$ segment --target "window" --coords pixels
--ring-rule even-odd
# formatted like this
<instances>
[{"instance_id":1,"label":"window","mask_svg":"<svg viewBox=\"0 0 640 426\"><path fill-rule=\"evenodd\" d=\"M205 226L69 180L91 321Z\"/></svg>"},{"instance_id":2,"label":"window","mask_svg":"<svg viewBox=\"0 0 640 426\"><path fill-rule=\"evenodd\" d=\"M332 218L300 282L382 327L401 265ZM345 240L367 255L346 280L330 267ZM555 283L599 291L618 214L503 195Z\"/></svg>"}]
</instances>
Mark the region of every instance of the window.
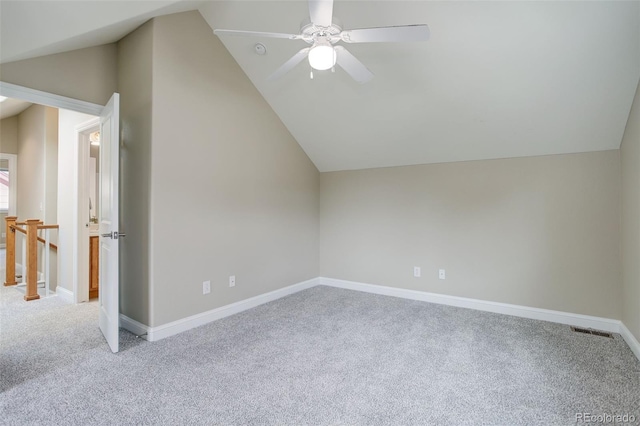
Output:
<instances>
[{"instance_id":1,"label":"window","mask_svg":"<svg viewBox=\"0 0 640 426\"><path fill-rule=\"evenodd\" d=\"M5 169L0 169L0 211L5 212L9 211L9 193L10 195L9 186L10 179L9 175L9 171Z\"/></svg>"}]
</instances>

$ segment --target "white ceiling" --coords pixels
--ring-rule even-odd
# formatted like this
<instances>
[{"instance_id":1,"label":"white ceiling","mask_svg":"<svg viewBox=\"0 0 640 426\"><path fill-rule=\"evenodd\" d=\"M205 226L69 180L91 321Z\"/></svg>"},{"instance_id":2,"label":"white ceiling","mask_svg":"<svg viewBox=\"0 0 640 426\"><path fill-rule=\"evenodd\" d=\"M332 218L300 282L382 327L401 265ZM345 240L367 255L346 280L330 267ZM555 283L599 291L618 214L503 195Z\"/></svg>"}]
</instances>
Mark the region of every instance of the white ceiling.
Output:
<instances>
[{"instance_id":1,"label":"white ceiling","mask_svg":"<svg viewBox=\"0 0 640 426\"><path fill-rule=\"evenodd\" d=\"M80 0L63 1L53 0L28 1L22 0L1 0L0 5L0 63L8 62L110 43L118 40L148 20L153 17L197 8L203 1L173 0L155 0L133 1L111 0L84 1Z\"/></svg>"},{"instance_id":2,"label":"white ceiling","mask_svg":"<svg viewBox=\"0 0 640 426\"><path fill-rule=\"evenodd\" d=\"M27 102L20 100L8 98L0 103L0 119L8 118L21 113L22 112L32 105L32 103Z\"/></svg>"},{"instance_id":3,"label":"white ceiling","mask_svg":"<svg viewBox=\"0 0 640 426\"><path fill-rule=\"evenodd\" d=\"M359 86L340 69L315 73L315 80L309 80L309 66L304 62L278 81L270 82L265 79L305 43L283 39L222 38L223 43L319 169L325 171L618 149L640 75L640 1L545 2L427 1L336 1L334 12L346 29L421 23L429 24L432 37L427 43L387 43L346 45L376 76L371 82ZM152 16L197 7L213 28L296 33L309 12L305 1L233 1L205 2L93 2L1 2L0 52L3 62L114 41ZM267 46L267 56L257 56L252 49L258 40Z\"/></svg>"}]
</instances>

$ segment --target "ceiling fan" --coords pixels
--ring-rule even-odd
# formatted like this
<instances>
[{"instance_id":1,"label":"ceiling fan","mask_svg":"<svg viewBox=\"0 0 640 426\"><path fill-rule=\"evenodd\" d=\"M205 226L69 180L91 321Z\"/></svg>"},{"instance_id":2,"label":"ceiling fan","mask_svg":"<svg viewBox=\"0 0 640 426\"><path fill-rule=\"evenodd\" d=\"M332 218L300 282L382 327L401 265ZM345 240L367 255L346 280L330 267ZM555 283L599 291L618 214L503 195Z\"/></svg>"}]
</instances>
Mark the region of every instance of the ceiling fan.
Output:
<instances>
[{"instance_id":1,"label":"ceiling fan","mask_svg":"<svg viewBox=\"0 0 640 426\"><path fill-rule=\"evenodd\" d=\"M213 31L216 35L245 36L277 38L283 38L293 40L302 40L311 45L299 51L272 74L268 79L273 80L283 76L307 57L311 67L316 70L325 70L332 69L337 64L358 83L365 83L373 78L371 71L342 45L335 45L341 41L349 43L424 41L428 39L430 34L428 26L424 24L347 30L343 30L338 22L333 16L333 0L309 0L309 11L310 19L302 24L299 34L291 34L217 29ZM313 78L313 69L309 75Z\"/></svg>"}]
</instances>

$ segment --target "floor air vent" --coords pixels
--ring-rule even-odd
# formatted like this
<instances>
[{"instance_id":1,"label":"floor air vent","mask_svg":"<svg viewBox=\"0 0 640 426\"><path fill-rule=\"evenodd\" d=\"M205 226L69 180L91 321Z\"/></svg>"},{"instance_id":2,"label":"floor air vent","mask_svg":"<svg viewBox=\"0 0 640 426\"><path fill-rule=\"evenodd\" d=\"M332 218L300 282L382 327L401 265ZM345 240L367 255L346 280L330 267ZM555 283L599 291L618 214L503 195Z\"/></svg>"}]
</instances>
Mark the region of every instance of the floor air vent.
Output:
<instances>
[{"instance_id":1,"label":"floor air vent","mask_svg":"<svg viewBox=\"0 0 640 426\"><path fill-rule=\"evenodd\" d=\"M575 332L587 334L590 334L603 337L612 338L613 338L611 334L607 332L590 329L588 329L577 327L572 326L571 329Z\"/></svg>"}]
</instances>

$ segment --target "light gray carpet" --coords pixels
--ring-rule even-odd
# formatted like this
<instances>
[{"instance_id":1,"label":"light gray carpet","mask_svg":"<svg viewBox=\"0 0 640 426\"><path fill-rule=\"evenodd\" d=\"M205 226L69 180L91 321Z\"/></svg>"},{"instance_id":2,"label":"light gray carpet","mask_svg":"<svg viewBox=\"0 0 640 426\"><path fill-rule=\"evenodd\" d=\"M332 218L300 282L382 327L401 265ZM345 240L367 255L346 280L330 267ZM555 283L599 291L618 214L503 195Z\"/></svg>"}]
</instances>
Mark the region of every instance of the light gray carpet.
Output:
<instances>
[{"instance_id":1,"label":"light gray carpet","mask_svg":"<svg viewBox=\"0 0 640 426\"><path fill-rule=\"evenodd\" d=\"M73 306L54 298L24 304L15 289L1 289L0 424L179 424L376 425L380 424L477 425L574 425L577 412L620 414L631 413L640 421L640 364L618 334L612 339L574 333L567 326L320 286L158 342L146 342L122 331L122 353L111 355L97 327L97 304Z\"/></svg>"}]
</instances>

